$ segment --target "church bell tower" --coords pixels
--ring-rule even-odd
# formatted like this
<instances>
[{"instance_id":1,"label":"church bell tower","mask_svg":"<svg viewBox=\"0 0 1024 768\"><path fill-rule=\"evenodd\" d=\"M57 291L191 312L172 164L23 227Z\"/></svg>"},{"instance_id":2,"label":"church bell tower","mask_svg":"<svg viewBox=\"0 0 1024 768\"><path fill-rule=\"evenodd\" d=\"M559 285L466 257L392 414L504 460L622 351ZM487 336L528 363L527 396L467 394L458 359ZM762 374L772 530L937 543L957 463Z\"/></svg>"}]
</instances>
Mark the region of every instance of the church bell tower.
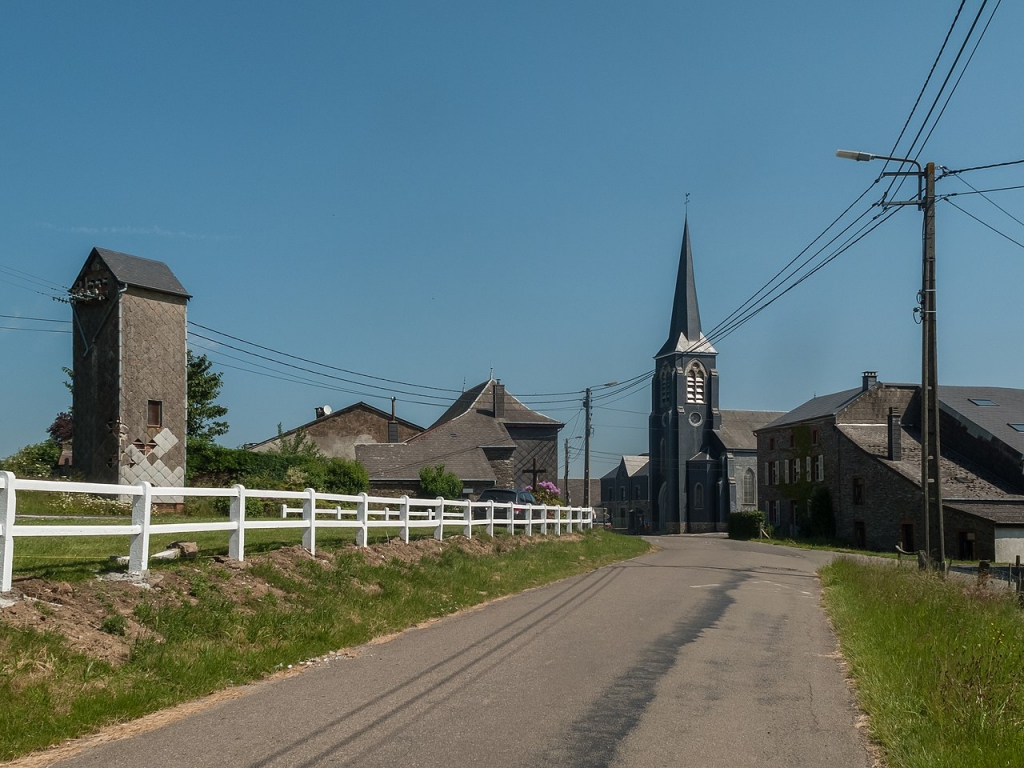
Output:
<instances>
[{"instance_id":1,"label":"church bell tower","mask_svg":"<svg viewBox=\"0 0 1024 768\"><path fill-rule=\"evenodd\" d=\"M691 513L699 514L712 499L704 499L711 489L708 481L714 470L708 451L711 433L722 425L718 404L717 352L701 332L687 219L685 222L668 338L655 357L655 372L652 382L652 404L649 422L650 481L652 528L660 533L678 533L690 530Z\"/></svg>"}]
</instances>

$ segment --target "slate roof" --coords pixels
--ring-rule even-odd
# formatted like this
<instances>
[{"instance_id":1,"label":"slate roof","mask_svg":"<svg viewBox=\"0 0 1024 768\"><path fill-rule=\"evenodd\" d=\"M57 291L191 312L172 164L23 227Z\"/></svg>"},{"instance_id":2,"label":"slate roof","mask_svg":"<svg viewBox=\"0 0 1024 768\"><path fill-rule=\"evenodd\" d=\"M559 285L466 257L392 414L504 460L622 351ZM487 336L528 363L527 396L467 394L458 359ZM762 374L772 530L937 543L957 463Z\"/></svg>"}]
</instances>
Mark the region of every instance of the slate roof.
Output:
<instances>
[{"instance_id":1,"label":"slate roof","mask_svg":"<svg viewBox=\"0 0 1024 768\"><path fill-rule=\"evenodd\" d=\"M361 444L356 446L356 457L365 466L371 478L377 480L417 480L421 468L442 463L465 482L496 481L496 477L485 453L484 448L506 449L510 452L517 448L505 425L540 425L562 427L561 423L528 408L505 391L505 418L493 417L493 379L467 391L427 430L400 444Z\"/></svg>"},{"instance_id":2,"label":"slate roof","mask_svg":"<svg viewBox=\"0 0 1024 768\"><path fill-rule=\"evenodd\" d=\"M350 413L355 410L367 410L385 420L391 421L391 414L362 401L359 401L340 410L333 411L329 414L312 420L306 423L293 428L260 442L249 445L250 451L266 444L276 442L282 437L290 437L301 430L307 430L311 426L329 421ZM411 430L422 432L425 428L396 416L395 421Z\"/></svg>"},{"instance_id":3,"label":"slate roof","mask_svg":"<svg viewBox=\"0 0 1024 768\"><path fill-rule=\"evenodd\" d=\"M955 414L961 423L972 424L1024 455L1024 432L1017 431L1008 425L1012 423L1024 424L1024 390L1019 389L992 387L982 387L940 386L939 391L940 404L943 409ZM980 406L971 402L971 398L988 400L997 404L993 406Z\"/></svg>"},{"instance_id":4,"label":"slate roof","mask_svg":"<svg viewBox=\"0 0 1024 768\"><path fill-rule=\"evenodd\" d=\"M86 266L94 255L98 256L109 269L119 283L130 286L143 288L159 292L190 298L192 297L184 288L167 265L163 262L143 258L102 248L94 247L86 261Z\"/></svg>"},{"instance_id":5,"label":"slate roof","mask_svg":"<svg viewBox=\"0 0 1024 768\"><path fill-rule=\"evenodd\" d=\"M987 500L1018 500L1024 504L1024 496L1016 495L1016 489L983 467L957 455L950 455L944 452L940 459L943 498L952 504L954 499ZM856 425L840 424L839 430L862 449L919 486L921 479L921 448L918 433L902 428L901 447L901 461L895 462L887 460L888 437L887 425Z\"/></svg>"},{"instance_id":6,"label":"slate roof","mask_svg":"<svg viewBox=\"0 0 1024 768\"><path fill-rule=\"evenodd\" d=\"M497 381L490 379L464 392L446 412L440 416L431 427L432 429L461 415L473 411L486 415L493 420L494 416L493 403L493 388ZM565 426L561 423L529 408L505 390L505 416L497 419L498 422L517 425L522 424L541 424Z\"/></svg>"},{"instance_id":7,"label":"slate roof","mask_svg":"<svg viewBox=\"0 0 1024 768\"><path fill-rule=\"evenodd\" d=\"M726 450L736 450L757 451L757 442L755 431L783 416L784 412L768 411L721 410L721 428L714 432Z\"/></svg>"},{"instance_id":8,"label":"slate roof","mask_svg":"<svg viewBox=\"0 0 1024 768\"><path fill-rule=\"evenodd\" d=\"M650 460L648 455L623 455L618 463L608 472L600 477L603 479L613 479L617 478L619 471L624 468L629 478L647 476L649 473L649 464Z\"/></svg>"},{"instance_id":9,"label":"slate roof","mask_svg":"<svg viewBox=\"0 0 1024 768\"><path fill-rule=\"evenodd\" d=\"M846 405L863 392L863 388L858 387L839 392L816 397L788 412L763 427L768 428L774 428L829 416L834 416Z\"/></svg>"},{"instance_id":10,"label":"slate roof","mask_svg":"<svg viewBox=\"0 0 1024 768\"><path fill-rule=\"evenodd\" d=\"M1024 499L1018 502L1002 503L995 503L973 502L967 503L960 501L949 503L943 505L946 510L955 510L988 520L998 525L1024 525Z\"/></svg>"}]
</instances>

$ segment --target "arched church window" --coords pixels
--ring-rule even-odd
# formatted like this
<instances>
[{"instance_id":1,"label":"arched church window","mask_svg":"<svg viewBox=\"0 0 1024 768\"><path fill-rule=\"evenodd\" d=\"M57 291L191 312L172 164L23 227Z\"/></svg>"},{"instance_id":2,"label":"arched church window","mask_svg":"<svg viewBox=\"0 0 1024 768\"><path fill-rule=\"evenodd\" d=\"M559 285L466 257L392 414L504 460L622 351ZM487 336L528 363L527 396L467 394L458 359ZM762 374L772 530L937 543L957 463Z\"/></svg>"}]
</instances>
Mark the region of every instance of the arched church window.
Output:
<instances>
[{"instance_id":1,"label":"arched church window","mask_svg":"<svg viewBox=\"0 0 1024 768\"><path fill-rule=\"evenodd\" d=\"M704 490L703 485L698 483L695 487L694 492L694 509L699 510L704 509Z\"/></svg>"},{"instance_id":2,"label":"arched church window","mask_svg":"<svg viewBox=\"0 0 1024 768\"><path fill-rule=\"evenodd\" d=\"M756 499L755 476L753 470L748 468L744 474L743 481L743 503L746 505L752 505L756 504Z\"/></svg>"},{"instance_id":3,"label":"arched church window","mask_svg":"<svg viewBox=\"0 0 1024 768\"><path fill-rule=\"evenodd\" d=\"M694 362L686 369L686 398L688 403L705 403L705 386L706 374L704 368L699 362Z\"/></svg>"},{"instance_id":4,"label":"arched church window","mask_svg":"<svg viewBox=\"0 0 1024 768\"><path fill-rule=\"evenodd\" d=\"M659 383L660 405L662 410L667 410L671 404L671 388L672 382L671 367L666 362L661 366L659 378Z\"/></svg>"}]
</instances>

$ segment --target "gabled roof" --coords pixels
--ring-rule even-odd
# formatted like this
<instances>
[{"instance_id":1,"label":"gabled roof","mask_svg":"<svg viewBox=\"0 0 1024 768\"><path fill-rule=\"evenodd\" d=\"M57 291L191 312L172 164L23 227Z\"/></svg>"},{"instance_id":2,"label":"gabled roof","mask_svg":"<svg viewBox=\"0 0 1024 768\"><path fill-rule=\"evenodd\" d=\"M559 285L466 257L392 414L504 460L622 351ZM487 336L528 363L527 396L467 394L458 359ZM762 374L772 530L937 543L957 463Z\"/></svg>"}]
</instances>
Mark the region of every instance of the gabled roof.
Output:
<instances>
[{"instance_id":1,"label":"gabled roof","mask_svg":"<svg viewBox=\"0 0 1024 768\"><path fill-rule=\"evenodd\" d=\"M504 417L494 418L493 392L496 381L492 379L478 385L463 393L447 411L439 417L431 427L433 429L461 415L474 411L487 416L491 419L506 424L516 425L523 424L542 424L563 426L563 424L529 408L505 390L504 395Z\"/></svg>"},{"instance_id":2,"label":"gabled roof","mask_svg":"<svg viewBox=\"0 0 1024 768\"><path fill-rule=\"evenodd\" d=\"M620 471L624 471L627 476L631 478L646 476L649 474L649 455L623 455L617 465L609 472L603 475L601 479L615 479Z\"/></svg>"},{"instance_id":3,"label":"gabled roof","mask_svg":"<svg viewBox=\"0 0 1024 768\"><path fill-rule=\"evenodd\" d=\"M275 442L283 437L290 437L301 430L306 431L313 425L326 423L357 410L367 411L387 422L392 419L390 414L363 401L359 401L340 410L334 411L329 414L293 428L260 442L251 445L250 450L269 443ZM394 421L411 430L422 432L424 428L406 420L396 417Z\"/></svg>"},{"instance_id":4,"label":"gabled roof","mask_svg":"<svg viewBox=\"0 0 1024 768\"><path fill-rule=\"evenodd\" d=\"M192 298L165 263L102 248L94 247L79 276L80 279L94 256L98 257L112 273L117 281L123 285L138 287L187 298Z\"/></svg>"},{"instance_id":5,"label":"gabled roof","mask_svg":"<svg viewBox=\"0 0 1024 768\"><path fill-rule=\"evenodd\" d=\"M764 426L764 428L774 428L829 416L835 416L840 410L863 392L863 388L860 387L831 394L815 397Z\"/></svg>"},{"instance_id":6,"label":"gabled roof","mask_svg":"<svg viewBox=\"0 0 1024 768\"><path fill-rule=\"evenodd\" d=\"M757 441L755 431L785 415L783 412L768 411L721 410L721 427L714 432L725 450L730 451L742 450L751 451L757 451Z\"/></svg>"},{"instance_id":7,"label":"gabled roof","mask_svg":"<svg viewBox=\"0 0 1024 768\"><path fill-rule=\"evenodd\" d=\"M1004 443L1024 455L1024 432L1018 431L1008 425L1024 423L1024 390L1020 389L993 387L985 387L939 386L939 397L942 408L955 414L960 422L975 425L977 433L982 431ZM978 405L971 400L987 401L995 405Z\"/></svg>"}]
</instances>

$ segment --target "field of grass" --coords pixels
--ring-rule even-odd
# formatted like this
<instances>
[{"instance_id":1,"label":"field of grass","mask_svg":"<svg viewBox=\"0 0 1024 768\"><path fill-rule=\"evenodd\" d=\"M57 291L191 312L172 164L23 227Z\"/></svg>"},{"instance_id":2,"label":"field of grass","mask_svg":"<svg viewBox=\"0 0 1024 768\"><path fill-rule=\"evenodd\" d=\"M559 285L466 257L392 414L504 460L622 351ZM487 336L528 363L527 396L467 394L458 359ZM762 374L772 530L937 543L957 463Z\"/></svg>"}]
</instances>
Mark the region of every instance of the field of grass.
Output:
<instances>
[{"instance_id":1,"label":"field of grass","mask_svg":"<svg viewBox=\"0 0 1024 768\"><path fill-rule=\"evenodd\" d=\"M959 579L941 580L934 574L907 568L865 564L839 559L821 571L825 602L855 682L858 701L870 717L872 734L881 746L890 768L989 768L1024 765L1024 617L1012 592L976 588Z\"/></svg>"},{"instance_id":2,"label":"field of grass","mask_svg":"<svg viewBox=\"0 0 1024 768\"><path fill-rule=\"evenodd\" d=\"M454 541L430 542L430 553L418 560L380 554L375 561L350 546L351 531L335 541L321 535L318 559L296 556L289 563L284 550L252 559L247 568L231 568L210 557L226 550L226 539L203 543L199 560L156 565L154 572L163 577L162 590L139 591L134 607L112 609L103 623L104 631L120 635L130 623L145 630L131 642L128 658L119 664L72 650L61 636L0 623L0 761L230 686L258 679L276 670L490 600L641 554L649 548L643 540L596 530L577 536L536 538L527 545L520 536L473 537L477 547L490 546L484 553L468 551ZM61 589L84 594L96 580L83 581L110 552L102 544L74 566L54 565L53 543L45 553L28 553L32 539L20 543L15 565L21 574L79 578ZM265 531L277 539L257 545L270 552L291 532Z\"/></svg>"}]
</instances>

